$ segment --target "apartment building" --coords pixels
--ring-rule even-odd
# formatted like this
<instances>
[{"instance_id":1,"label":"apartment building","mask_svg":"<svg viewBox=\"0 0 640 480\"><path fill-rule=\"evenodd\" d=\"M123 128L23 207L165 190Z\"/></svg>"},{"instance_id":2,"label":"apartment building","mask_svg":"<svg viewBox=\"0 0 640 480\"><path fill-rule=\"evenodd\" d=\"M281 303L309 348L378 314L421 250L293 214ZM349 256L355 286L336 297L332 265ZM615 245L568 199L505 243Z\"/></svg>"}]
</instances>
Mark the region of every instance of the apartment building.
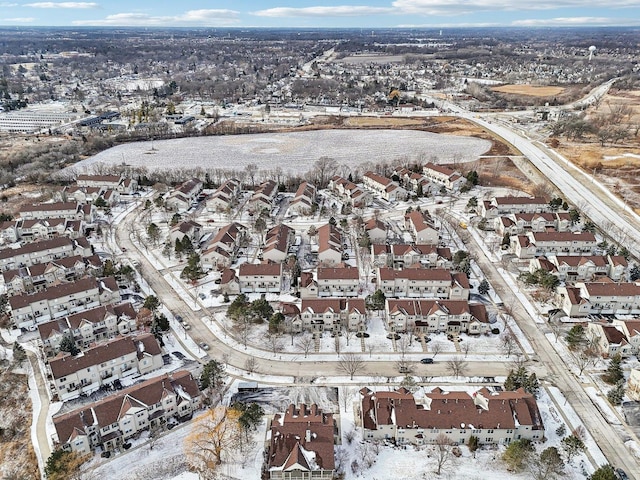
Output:
<instances>
[{"instance_id":1,"label":"apartment building","mask_svg":"<svg viewBox=\"0 0 640 480\"><path fill-rule=\"evenodd\" d=\"M318 297L356 297L359 293L360 278L358 268L350 267L318 267L316 276L317 290Z\"/></svg>"},{"instance_id":2,"label":"apartment building","mask_svg":"<svg viewBox=\"0 0 640 480\"><path fill-rule=\"evenodd\" d=\"M289 255L289 249L295 239L295 230L284 224L279 224L268 230L265 235L265 243L262 250L263 260L280 263L284 262Z\"/></svg>"},{"instance_id":3,"label":"apartment building","mask_svg":"<svg viewBox=\"0 0 640 480\"><path fill-rule=\"evenodd\" d=\"M160 368L163 364L161 348L153 334L147 333L134 336L117 337L105 343L86 350L77 356L73 356L66 352L62 352L48 362L56 393L61 401L65 401L83 394L91 393L104 385L113 383L116 379L145 374Z\"/></svg>"},{"instance_id":4,"label":"apartment building","mask_svg":"<svg viewBox=\"0 0 640 480\"><path fill-rule=\"evenodd\" d=\"M342 260L343 249L342 236L337 227L331 224L326 224L318 229L318 261L323 264L331 265L340 263Z\"/></svg>"},{"instance_id":5,"label":"apartment building","mask_svg":"<svg viewBox=\"0 0 640 480\"><path fill-rule=\"evenodd\" d=\"M9 295L15 295L37 291L40 291L57 284L73 281L84 276L88 273L98 273L103 265L97 256L88 257L74 256L59 259L45 263L41 263L2 272L3 281Z\"/></svg>"},{"instance_id":6,"label":"apartment building","mask_svg":"<svg viewBox=\"0 0 640 480\"><path fill-rule=\"evenodd\" d=\"M377 287L388 297L425 298L460 299L465 300L469 298L470 285L467 276L462 272L453 272L443 269L437 269L409 268L398 271L388 267L379 267L377 271Z\"/></svg>"},{"instance_id":7,"label":"apartment building","mask_svg":"<svg viewBox=\"0 0 640 480\"><path fill-rule=\"evenodd\" d=\"M385 266L400 269L419 265L420 266L430 268L439 268L450 269L452 266L452 255L450 249L446 247L440 247L436 245L410 244L405 244L375 245L371 245L371 252L374 265L379 266Z\"/></svg>"},{"instance_id":8,"label":"apartment building","mask_svg":"<svg viewBox=\"0 0 640 480\"><path fill-rule=\"evenodd\" d=\"M387 299L385 307L388 331L403 332L410 330L426 334L443 332L449 334L466 333L472 335L488 333L491 329L488 315L484 304L470 303L466 300L409 300Z\"/></svg>"},{"instance_id":9,"label":"apartment building","mask_svg":"<svg viewBox=\"0 0 640 480\"><path fill-rule=\"evenodd\" d=\"M511 246L514 253L519 259L529 259L537 256L546 255L594 255L597 248L597 242L594 234L587 232L571 233L573 232L528 232L524 235L520 235L511 237Z\"/></svg>"},{"instance_id":10,"label":"apartment building","mask_svg":"<svg viewBox=\"0 0 640 480\"><path fill-rule=\"evenodd\" d=\"M281 263L277 263L267 262L268 263L254 264L244 263L240 265L238 275L239 288L241 293L280 293L282 288L282 276L283 268Z\"/></svg>"},{"instance_id":11,"label":"apartment building","mask_svg":"<svg viewBox=\"0 0 640 480\"><path fill-rule=\"evenodd\" d=\"M414 210L405 216L405 227L410 233L416 244L439 244L439 233L434 224L433 221L427 212L423 212L416 210Z\"/></svg>"},{"instance_id":12,"label":"apartment building","mask_svg":"<svg viewBox=\"0 0 640 480\"><path fill-rule=\"evenodd\" d=\"M196 380L190 372L182 370L150 379L120 391L101 400L53 417L53 423L56 433L55 446L67 451L72 451L84 455L97 450L110 451L120 448L129 439L148 429L163 431L171 420L183 421L192 417L193 413L201 407L201 394Z\"/></svg>"},{"instance_id":13,"label":"apartment building","mask_svg":"<svg viewBox=\"0 0 640 480\"><path fill-rule=\"evenodd\" d=\"M508 444L514 440L527 439L533 441L541 441L544 437L544 427L535 397L521 389L514 391L490 391L485 387L471 395L467 392L447 391L437 387L418 400L405 387L394 391L372 391L364 387L360 392L362 399L360 414L362 433L365 441L384 440L391 440L399 444L427 445L436 443L439 435L444 434L457 444L466 444L472 435L478 438L480 444Z\"/></svg>"},{"instance_id":14,"label":"apartment building","mask_svg":"<svg viewBox=\"0 0 640 480\"><path fill-rule=\"evenodd\" d=\"M494 197L490 200L483 201L480 205L480 214L485 218L491 220L497 217L511 214L522 213L532 213L547 212L551 210L549 205L546 199L542 197L520 197L507 196L503 197Z\"/></svg>"},{"instance_id":15,"label":"apartment building","mask_svg":"<svg viewBox=\"0 0 640 480\"><path fill-rule=\"evenodd\" d=\"M226 181L216 189L214 193L206 200L206 207L208 211L215 212L221 212L228 211L234 204L236 202L241 190L241 186L239 180L232 178Z\"/></svg>"},{"instance_id":16,"label":"apartment building","mask_svg":"<svg viewBox=\"0 0 640 480\"><path fill-rule=\"evenodd\" d=\"M91 344L113 338L119 335L125 335L137 331L137 313L130 302L114 305L101 306L71 315L45 322L37 325L38 332L45 352L49 357L55 355L60 351L59 347L65 336L72 336L78 348L83 349L88 348Z\"/></svg>"},{"instance_id":17,"label":"apartment building","mask_svg":"<svg viewBox=\"0 0 640 480\"><path fill-rule=\"evenodd\" d=\"M592 315L640 315L640 285L635 283L604 281L595 282L578 282L573 286L559 286L556 293L557 301L563 311L570 317L582 317Z\"/></svg>"},{"instance_id":18,"label":"apartment building","mask_svg":"<svg viewBox=\"0 0 640 480\"><path fill-rule=\"evenodd\" d=\"M271 211L273 207L273 202L278 192L278 186L276 182L272 180L268 180L264 182L257 188L252 196L247 203L250 210L254 212L259 212L263 210Z\"/></svg>"},{"instance_id":19,"label":"apartment building","mask_svg":"<svg viewBox=\"0 0 640 480\"><path fill-rule=\"evenodd\" d=\"M445 187L447 189L453 191L459 191L466 183L466 179L459 172L444 166L434 164L430 162L423 167L423 172L426 178L433 182Z\"/></svg>"},{"instance_id":20,"label":"apartment building","mask_svg":"<svg viewBox=\"0 0 640 480\"><path fill-rule=\"evenodd\" d=\"M291 404L284 415L276 414L267 427L267 451L265 455L267 462L266 468L269 480L291 480L295 479L334 480L335 471L334 444L339 443L339 425L330 413L325 413L314 404L309 407L303 403L298 406Z\"/></svg>"},{"instance_id":21,"label":"apartment building","mask_svg":"<svg viewBox=\"0 0 640 480\"><path fill-rule=\"evenodd\" d=\"M18 328L31 328L41 323L102 305L115 303L121 300L117 283L114 277L109 277L98 279L91 277L86 277L74 282L56 285L44 290L31 294L25 294L9 297L9 304L11 311L11 319Z\"/></svg>"},{"instance_id":22,"label":"apartment building","mask_svg":"<svg viewBox=\"0 0 640 480\"><path fill-rule=\"evenodd\" d=\"M76 239L72 239L64 237L58 237L48 240L43 240L25 245L18 248L6 248L0 250L0 270L4 271L31 266L38 263L44 263L63 258L78 255L84 257L88 257L92 255L92 249L89 243L85 237L80 237Z\"/></svg>"},{"instance_id":23,"label":"apartment building","mask_svg":"<svg viewBox=\"0 0 640 480\"><path fill-rule=\"evenodd\" d=\"M339 176L335 176L330 180L328 188L339 197L344 204L351 206L354 208L363 208L370 205L372 201L371 194L365 191L353 182Z\"/></svg>"},{"instance_id":24,"label":"apartment building","mask_svg":"<svg viewBox=\"0 0 640 480\"><path fill-rule=\"evenodd\" d=\"M389 202L393 202L407 199L407 191L403 188L399 186L398 182L370 171L368 171L363 176L363 182L364 186L378 195L383 199Z\"/></svg>"},{"instance_id":25,"label":"apartment building","mask_svg":"<svg viewBox=\"0 0 640 480\"><path fill-rule=\"evenodd\" d=\"M314 205L316 205L317 192L315 186L307 182L302 182L296 192L294 198L291 202L288 208L288 213L306 216L311 214L314 209Z\"/></svg>"},{"instance_id":26,"label":"apartment building","mask_svg":"<svg viewBox=\"0 0 640 480\"><path fill-rule=\"evenodd\" d=\"M192 203L196 201L203 188L203 184L198 178L193 178L183 183L170 193L165 201L165 207L172 210L181 211L187 210L191 207Z\"/></svg>"},{"instance_id":27,"label":"apartment building","mask_svg":"<svg viewBox=\"0 0 640 480\"><path fill-rule=\"evenodd\" d=\"M305 331L315 332L328 331L337 332L344 328L350 331L364 331L366 328L366 312L364 299L347 298L333 298L331 299L303 299L300 309L300 313L292 320L291 325L294 331L298 332Z\"/></svg>"}]
</instances>

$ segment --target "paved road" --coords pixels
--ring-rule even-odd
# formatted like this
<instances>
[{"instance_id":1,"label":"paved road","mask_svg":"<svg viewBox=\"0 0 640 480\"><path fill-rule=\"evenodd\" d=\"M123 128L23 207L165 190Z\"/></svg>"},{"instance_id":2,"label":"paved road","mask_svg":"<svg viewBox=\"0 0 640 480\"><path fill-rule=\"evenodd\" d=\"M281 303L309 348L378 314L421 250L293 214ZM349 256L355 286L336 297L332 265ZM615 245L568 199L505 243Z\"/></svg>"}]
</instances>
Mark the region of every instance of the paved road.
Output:
<instances>
[{"instance_id":1,"label":"paved road","mask_svg":"<svg viewBox=\"0 0 640 480\"><path fill-rule=\"evenodd\" d=\"M578 380L567 368L564 360L553 348L526 309L498 271L496 265L488 259L474 238L468 231L459 230L460 236L496 292L500 297L505 305L509 305L512 310L512 314L520 328L529 340L541 363L546 367L548 372L547 380L559 388L584 423L585 427L592 435L605 456L614 466L622 468L633 478L640 479L640 468L613 427L607 423L600 412L594 405Z\"/></svg>"},{"instance_id":2,"label":"paved road","mask_svg":"<svg viewBox=\"0 0 640 480\"><path fill-rule=\"evenodd\" d=\"M46 431L46 423L50 405L47 387L42 376L42 373L39 367L36 354L27 350L27 357L33 371L41 404L39 414L36 423L36 436L40 451L40 459L45 463L51 454L51 451ZM45 464L39 466L42 470Z\"/></svg>"},{"instance_id":3,"label":"paved road","mask_svg":"<svg viewBox=\"0 0 640 480\"><path fill-rule=\"evenodd\" d=\"M134 211L116 227L116 239L119 246L126 249L122 255L140 262L139 271L162 302L175 314L181 315L192 327L188 334L198 343L203 341L212 347L208 355L219 360L224 360L229 364L243 370L247 360L254 357L251 348L235 350L225 344L225 339L216 337L200 318L207 315L206 311L193 311L191 307L194 301L192 297L184 298L180 297L167 281L162 277L144 255L138 253L136 245L131 241L129 224L138 220ZM308 379L320 376L346 376L339 368L337 353L323 354L327 361L317 362L317 355L307 359L301 354L281 354L282 359L259 358L257 372L272 375L291 376ZM506 362L469 362L465 372L469 376L485 377L490 376L506 376L509 366ZM395 360L370 360L366 352L360 355L366 362L366 368L362 373L368 376L399 377ZM412 354L416 361L414 374L420 376L449 376L450 372L443 354L441 362L437 356L434 364L424 365L417 363L418 359L432 354ZM177 337L185 334L181 331L177 331Z\"/></svg>"}]
</instances>

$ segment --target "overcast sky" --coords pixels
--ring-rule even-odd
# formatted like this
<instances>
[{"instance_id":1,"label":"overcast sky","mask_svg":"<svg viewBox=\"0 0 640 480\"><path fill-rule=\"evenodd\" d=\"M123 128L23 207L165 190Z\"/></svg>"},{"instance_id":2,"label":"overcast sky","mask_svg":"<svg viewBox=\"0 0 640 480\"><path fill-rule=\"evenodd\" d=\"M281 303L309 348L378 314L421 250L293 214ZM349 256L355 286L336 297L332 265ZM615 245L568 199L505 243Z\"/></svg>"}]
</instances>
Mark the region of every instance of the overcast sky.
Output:
<instances>
[{"instance_id":1,"label":"overcast sky","mask_svg":"<svg viewBox=\"0 0 640 480\"><path fill-rule=\"evenodd\" d=\"M183 0L179 1L159 0L99 0L94 2L38 1L0 1L0 25L81 26L263 27L362 27L366 28L401 27L529 26L640 26L640 0L224 0Z\"/></svg>"}]
</instances>

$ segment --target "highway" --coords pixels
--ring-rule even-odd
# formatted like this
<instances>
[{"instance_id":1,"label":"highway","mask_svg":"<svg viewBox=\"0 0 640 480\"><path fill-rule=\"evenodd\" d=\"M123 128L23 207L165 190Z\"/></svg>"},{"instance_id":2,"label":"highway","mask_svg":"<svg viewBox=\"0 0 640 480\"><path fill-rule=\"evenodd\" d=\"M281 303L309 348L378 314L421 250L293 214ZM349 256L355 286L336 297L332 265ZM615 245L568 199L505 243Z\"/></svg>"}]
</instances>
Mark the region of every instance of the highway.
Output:
<instances>
[{"instance_id":1,"label":"highway","mask_svg":"<svg viewBox=\"0 0 640 480\"><path fill-rule=\"evenodd\" d=\"M492 263L466 231L462 235L481 268L505 303L512 305L514 317L534 348L542 364L548 371L547 380L559 387L611 464L624 469L631 478L640 479L640 467L614 428L608 424L586 393L578 380L566 367L564 361L549 344L548 340ZM450 110L503 138L526 156L534 166L558 188L566 200L584 211L594 223L604 227L614 225L630 239L626 246L634 256L640 256L640 250L637 241L640 237L638 217L624 210L619 201L604 192L584 173L565 163L544 147L540 147L514 129L519 126L507 126L485 119L490 117L468 112L453 104L446 104ZM130 240L128 224L136 220L136 215L130 214L116 229L118 244L127 248L127 256L140 261L140 271L151 287L171 311L184 317L192 326L191 335L196 342L204 341L213 347L209 355L219 360L224 360L242 370L247 360L254 357L251 350L232 350L221 338L217 338L192 310L186 302L192 302L191 298L181 298L142 254L136 253L136 245ZM321 354L326 360L318 361L318 354L306 359L302 355L282 354L283 360L260 358L258 372L272 375L291 376L308 381L319 376L344 377L344 373L338 369L337 354ZM361 375L387 377L398 377L396 361L367 361L367 354L361 354L367 365ZM509 367L505 364L469 361L467 375L504 375ZM432 365L417 365L415 375L436 376L448 374L445 361ZM599 98L611 84L596 88L589 94Z\"/></svg>"}]
</instances>

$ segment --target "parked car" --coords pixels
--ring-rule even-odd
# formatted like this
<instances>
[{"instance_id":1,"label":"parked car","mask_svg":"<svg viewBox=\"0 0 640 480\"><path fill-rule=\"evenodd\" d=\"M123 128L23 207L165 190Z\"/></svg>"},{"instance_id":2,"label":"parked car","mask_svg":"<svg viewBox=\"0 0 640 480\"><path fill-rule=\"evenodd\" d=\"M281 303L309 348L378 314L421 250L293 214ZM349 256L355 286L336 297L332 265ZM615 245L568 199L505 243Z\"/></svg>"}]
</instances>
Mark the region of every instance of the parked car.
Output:
<instances>
[{"instance_id":1,"label":"parked car","mask_svg":"<svg viewBox=\"0 0 640 480\"><path fill-rule=\"evenodd\" d=\"M620 480L628 480L629 477L628 476L624 470L620 468L616 468L615 472L617 476Z\"/></svg>"},{"instance_id":2,"label":"parked car","mask_svg":"<svg viewBox=\"0 0 640 480\"><path fill-rule=\"evenodd\" d=\"M203 350L208 351L210 349L209 345L203 342L202 341L199 345Z\"/></svg>"},{"instance_id":3,"label":"parked car","mask_svg":"<svg viewBox=\"0 0 640 480\"><path fill-rule=\"evenodd\" d=\"M434 362L433 358L424 358L419 361L423 364L433 364Z\"/></svg>"},{"instance_id":4,"label":"parked car","mask_svg":"<svg viewBox=\"0 0 640 480\"><path fill-rule=\"evenodd\" d=\"M173 355L180 360L184 360L186 357L185 355L178 351L175 351L171 353Z\"/></svg>"}]
</instances>

